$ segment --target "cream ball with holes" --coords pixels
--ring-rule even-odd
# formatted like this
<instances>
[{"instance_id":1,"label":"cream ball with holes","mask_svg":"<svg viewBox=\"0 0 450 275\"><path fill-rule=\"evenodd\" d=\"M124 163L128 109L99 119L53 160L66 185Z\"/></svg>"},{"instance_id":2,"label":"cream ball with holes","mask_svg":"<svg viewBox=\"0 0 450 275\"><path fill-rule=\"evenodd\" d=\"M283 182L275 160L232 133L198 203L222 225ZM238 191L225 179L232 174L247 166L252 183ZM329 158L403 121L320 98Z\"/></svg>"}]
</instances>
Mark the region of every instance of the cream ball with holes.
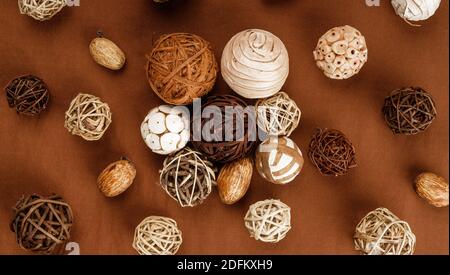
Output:
<instances>
[{"instance_id":1,"label":"cream ball with holes","mask_svg":"<svg viewBox=\"0 0 450 275\"><path fill-rule=\"evenodd\" d=\"M151 110L145 118L141 126L141 134L147 146L155 153L163 155L167 155L180 150L185 147L189 140L190 136L190 121L189 110L183 106L176 106L162 105Z\"/></svg>"}]
</instances>

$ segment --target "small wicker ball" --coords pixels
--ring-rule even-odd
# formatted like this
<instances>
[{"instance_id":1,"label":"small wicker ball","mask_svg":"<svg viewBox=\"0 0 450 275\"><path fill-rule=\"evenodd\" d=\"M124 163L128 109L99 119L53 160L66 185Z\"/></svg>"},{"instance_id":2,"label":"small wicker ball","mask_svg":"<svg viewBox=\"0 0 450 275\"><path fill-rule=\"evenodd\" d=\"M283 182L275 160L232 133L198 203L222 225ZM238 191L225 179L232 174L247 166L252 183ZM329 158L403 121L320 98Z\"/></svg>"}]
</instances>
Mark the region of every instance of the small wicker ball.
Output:
<instances>
[{"instance_id":1,"label":"small wicker ball","mask_svg":"<svg viewBox=\"0 0 450 275\"><path fill-rule=\"evenodd\" d=\"M202 133L202 140L197 141L194 134L192 143L195 149L199 150L209 159L214 162L223 163L228 163L246 156L256 147L256 130L250 126L254 125L256 129L256 119L254 114L244 112L247 105L244 101L237 97L230 95L210 96L207 101L202 106L202 110L210 110L214 113L209 117L205 118L197 116L193 118L193 130L198 133ZM236 125L243 126L243 129L239 129ZM207 134L207 139L204 138Z\"/></svg>"},{"instance_id":2,"label":"small wicker ball","mask_svg":"<svg viewBox=\"0 0 450 275\"><path fill-rule=\"evenodd\" d=\"M301 117L301 112L294 101L284 92L280 92L269 98L259 100L256 104L258 127L269 135L280 136L290 136L297 127Z\"/></svg>"},{"instance_id":3,"label":"small wicker ball","mask_svg":"<svg viewBox=\"0 0 450 275\"><path fill-rule=\"evenodd\" d=\"M260 175L265 179L274 184L286 184L293 181L300 173L303 167L304 161L302 153L294 141L286 137L281 137L271 136L259 145L256 154L256 167Z\"/></svg>"},{"instance_id":4,"label":"small wicker ball","mask_svg":"<svg viewBox=\"0 0 450 275\"><path fill-rule=\"evenodd\" d=\"M391 3L397 15L404 19L406 22L413 21L418 21L425 20L429 18L435 14L440 5L441 0L391 0Z\"/></svg>"},{"instance_id":5,"label":"small wicker ball","mask_svg":"<svg viewBox=\"0 0 450 275\"><path fill-rule=\"evenodd\" d=\"M21 14L25 14L35 19L40 21L44 21L49 20L63 9L67 4L67 0L18 0L19 9Z\"/></svg>"},{"instance_id":6,"label":"small wicker ball","mask_svg":"<svg viewBox=\"0 0 450 275\"><path fill-rule=\"evenodd\" d=\"M74 98L65 114L65 128L74 135L77 135L88 141L93 141L101 139L112 121L112 115L108 104L102 102L98 97L88 94L80 93Z\"/></svg>"},{"instance_id":7,"label":"small wicker ball","mask_svg":"<svg viewBox=\"0 0 450 275\"><path fill-rule=\"evenodd\" d=\"M5 88L8 104L10 108L15 108L18 113L24 115L31 116L35 116L39 114L44 111L47 107L50 98L50 94L46 84L39 78L35 76L31 75L26 75L13 79Z\"/></svg>"},{"instance_id":8,"label":"small wicker ball","mask_svg":"<svg viewBox=\"0 0 450 275\"><path fill-rule=\"evenodd\" d=\"M201 204L210 194L212 190L212 186L215 185L215 174L216 170L212 163L207 160L202 154L186 147L174 155L170 155L164 160L163 167L160 171L160 181L161 187L165 190L167 194L179 203L183 207L193 207Z\"/></svg>"},{"instance_id":9,"label":"small wicker ball","mask_svg":"<svg viewBox=\"0 0 450 275\"><path fill-rule=\"evenodd\" d=\"M317 167L321 174L328 176L342 176L346 174L348 170L357 166L356 161L356 155L355 148L347 137L341 132L337 130L323 129L318 129L311 140L309 148L309 157L312 163Z\"/></svg>"},{"instance_id":10,"label":"small wicker ball","mask_svg":"<svg viewBox=\"0 0 450 275\"><path fill-rule=\"evenodd\" d=\"M141 126L141 134L147 146L155 153L163 155L167 155L180 150L186 146L190 138L190 119L189 110L183 106L176 106L162 105L151 110L145 118Z\"/></svg>"},{"instance_id":11,"label":"small wicker ball","mask_svg":"<svg viewBox=\"0 0 450 275\"><path fill-rule=\"evenodd\" d=\"M291 228L291 210L289 206L278 200L269 199L271 200L260 201L250 206L250 207L244 218L245 225L249 232L251 237L259 241L270 243L277 243L286 237L287 234Z\"/></svg>"},{"instance_id":12,"label":"small wicker ball","mask_svg":"<svg viewBox=\"0 0 450 275\"><path fill-rule=\"evenodd\" d=\"M218 66L209 42L196 35L187 33L175 33L164 35L155 42L152 52L147 57L148 61L147 66L147 79L153 91L165 102L172 105L187 105L192 103L195 98L201 98L211 91L215 83L218 70Z\"/></svg>"},{"instance_id":13,"label":"small wicker ball","mask_svg":"<svg viewBox=\"0 0 450 275\"><path fill-rule=\"evenodd\" d=\"M401 220L390 211L384 208L378 208L365 216L356 227L356 232L354 236L355 249L366 255L411 255L414 253L416 238L407 222Z\"/></svg>"},{"instance_id":14,"label":"small wicker ball","mask_svg":"<svg viewBox=\"0 0 450 275\"><path fill-rule=\"evenodd\" d=\"M425 172L416 177L415 182L415 189L418 195L425 200L430 204L436 207L445 207L449 205L449 186L448 182L444 178L437 175L429 172Z\"/></svg>"},{"instance_id":15,"label":"small wicker ball","mask_svg":"<svg viewBox=\"0 0 450 275\"><path fill-rule=\"evenodd\" d=\"M133 248L141 255L175 255L182 244L182 232L178 229L177 224L174 220L169 218L156 216L151 216L146 218L136 227L133 244Z\"/></svg>"},{"instance_id":16,"label":"small wicker ball","mask_svg":"<svg viewBox=\"0 0 450 275\"><path fill-rule=\"evenodd\" d=\"M228 42L224 49L221 62L221 71L224 79L230 87L230 88L243 97L252 99L269 97L280 91L288 76L289 72L289 57L286 47L280 39L268 31L256 29L248 29L237 34Z\"/></svg>"},{"instance_id":17,"label":"small wicker ball","mask_svg":"<svg viewBox=\"0 0 450 275\"><path fill-rule=\"evenodd\" d=\"M22 249L33 252L43 254L52 254L56 248L63 244L70 239L70 233L73 222L73 214L70 205L66 202L60 196L56 195L45 197L38 195L32 195L27 197L23 197L19 200L14 208L14 216L10 225L11 230L15 233L17 242Z\"/></svg>"},{"instance_id":18,"label":"small wicker ball","mask_svg":"<svg viewBox=\"0 0 450 275\"><path fill-rule=\"evenodd\" d=\"M321 37L313 54L317 65L324 73L328 77L332 79L347 79L359 73L359 72L368 59L368 50L364 36L356 29L347 25L338 27L332 28Z\"/></svg>"},{"instance_id":19,"label":"small wicker ball","mask_svg":"<svg viewBox=\"0 0 450 275\"><path fill-rule=\"evenodd\" d=\"M437 115L435 104L430 94L421 88L417 87L412 87L408 88L403 88L393 91L390 96L386 98L383 108L383 112L386 123L390 127L394 134L414 135L425 131L433 122Z\"/></svg>"}]
</instances>

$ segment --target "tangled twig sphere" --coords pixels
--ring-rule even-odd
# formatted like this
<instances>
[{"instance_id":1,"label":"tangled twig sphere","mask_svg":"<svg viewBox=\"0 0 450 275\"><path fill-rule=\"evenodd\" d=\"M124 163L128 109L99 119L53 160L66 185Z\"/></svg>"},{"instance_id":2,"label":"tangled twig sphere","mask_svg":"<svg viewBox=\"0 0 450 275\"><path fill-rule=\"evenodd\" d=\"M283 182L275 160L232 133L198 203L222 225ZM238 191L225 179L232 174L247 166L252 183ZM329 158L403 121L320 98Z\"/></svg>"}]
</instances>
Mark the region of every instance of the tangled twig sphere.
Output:
<instances>
[{"instance_id":1,"label":"tangled twig sphere","mask_svg":"<svg viewBox=\"0 0 450 275\"><path fill-rule=\"evenodd\" d=\"M294 101L284 92L280 92L270 98L259 100L256 104L258 126L269 135L280 136L290 136L297 127L301 117L301 112Z\"/></svg>"},{"instance_id":2,"label":"tangled twig sphere","mask_svg":"<svg viewBox=\"0 0 450 275\"><path fill-rule=\"evenodd\" d=\"M285 204L278 200L274 200L270 200L260 201L250 206L250 207L244 219L246 228L247 228L252 238L263 242L272 243L276 243L284 239L291 228L291 209Z\"/></svg>"},{"instance_id":3,"label":"tangled twig sphere","mask_svg":"<svg viewBox=\"0 0 450 275\"><path fill-rule=\"evenodd\" d=\"M16 108L17 113L30 116L34 116L39 114L44 111L47 107L50 97L50 95L46 84L39 78L30 74L25 76L19 77L12 80L5 88L8 104L10 108Z\"/></svg>"},{"instance_id":4,"label":"tangled twig sphere","mask_svg":"<svg viewBox=\"0 0 450 275\"><path fill-rule=\"evenodd\" d=\"M421 88L417 87L413 87L409 88L404 88L393 91L390 96L385 99L383 110L385 120L388 126L390 127L394 134L414 135L424 131L431 125L437 115L435 104L430 94Z\"/></svg>"},{"instance_id":5,"label":"tangled twig sphere","mask_svg":"<svg viewBox=\"0 0 450 275\"><path fill-rule=\"evenodd\" d=\"M197 35L185 33L173 33L161 37L155 42L153 50L147 57L148 61L147 66L147 77L152 90L164 101L169 104L176 105L187 105L192 103L194 99L202 97L209 93L215 84L218 68L218 66L210 45L207 41Z\"/></svg>"},{"instance_id":6,"label":"tangled twig sphere","mask_svg":"<svg viewBox=\"0 0 450 275\"><path fill-rule=\"evenodd\" d=\"M182 232L178 229L177 224L174 220L169 218L156 216L150 216L145 219L136 227L133 244L133 248L141 255L175 255L182 243Z\"/></svg>"},{"instance_id":7,"label":"tangled twig sphere","mask_svg":"<svg viewBox=\"0 0 450 275\"><path fill-rule=\"evenodd\" d=\"M168 156L164 161L162 170L160 170L160 181L161 187L165 190L167 194L179 203L183 207L193 207L201 204L209 195L211 193L213 184L215 184L215 169L212 163L207 160L202 154L187 147L177 153L177 154Z\"/></svg>"},{"instance_id":8,"label":"tangled twig sphere","mask_svg":"<svg viewBox=\"0 0 450 275\"><path fill-rule=\"evenodd\" d=\"M47 254L54 252L55 248L70 239L70 233L73 222L73 216L71 208L60 196L54 195L48 197L44 197L37 195L31 195L31 196L20 199L14 208L14 217L10 225L11 230L16 234L16 239L20 247L26 250L38 253Z\"/></svg>"},{"instance_id":9,"label":"tangled twig sphere","mask_svg":"<svg viewBox=\"0 0 450 275\"><path fill-rule=\"evenodd\" d=\"M80 93L71 103L69 108L66 112L65 117L65 126L68 131L74 135L77 135L88 141L93 141L101 139L112 121L112 115L108 104L104 103L97 97L92 95Z\"/></svg>"},{"instance_id":10,"label":"tangled twig sphere","mask_svg":"<svg viewBox=\"0 0 450 275\"><path fill-rule=\"evenodd\" d=\"M346 136L341 132L337 130L323 129L318 129L311 141L309 148L309 157L312 163L317 167L321 174L329 176L342 176L346 174L348 170L357 166L356 161L356 155L355 148Z\"/></svg>"},{"instance_id":11,"label":"tangled twig sphere","mask_svg":"<svg viewBox=\"0 0 450 275\"><path fill-rule=\"evenodd\" d=\"M378 208L365 216L356 227L356 231L354 238L355 248L365 255L411 255L414 253L416 238L407 222L401 220L390 211L384 208Z\"/></svg>"},{"instance_id":12,"label":"tangled twig sphere","mask_svg":"<svg viewBox=\"0 0 450 275\"><path fill-rule=\"evenodd\" d=\"M49 20L63 9L67 4L67 0L18 0L19 9L21 14L25 14L37 20L42 21Z\"/></svg>"}]
</instances>

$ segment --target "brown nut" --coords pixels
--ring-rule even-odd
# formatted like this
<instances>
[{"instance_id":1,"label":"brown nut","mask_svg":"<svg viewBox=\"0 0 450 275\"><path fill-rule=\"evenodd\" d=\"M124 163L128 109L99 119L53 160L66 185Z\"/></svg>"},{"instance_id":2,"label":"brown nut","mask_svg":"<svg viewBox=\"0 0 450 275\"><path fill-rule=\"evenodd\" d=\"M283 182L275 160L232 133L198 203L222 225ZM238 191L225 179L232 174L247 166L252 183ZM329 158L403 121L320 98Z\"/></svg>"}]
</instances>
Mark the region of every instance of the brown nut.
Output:
<instances>
[{"instance_id":1,"label":"brown nut","mask_svg":"<svg viewBox=\"0 0 450 275\"><path fill-rule=\"evenodd\" d=\"M253 170L253 162L250 158L246 157L231 163L226 164L221 170L217 180L217 184L220 198L223 203L231 205L235 203L244 197L249 188L252 176Z\"/></svg>"},{"instance_id":2,"label":"brown nut","mask_svg":"<svg viewBox=\"0 0 450 275\"><path fill-rule=\"evenodd\" d=\"M415 188L418 195L427 201L427 202L436 207L445 207L449 205L449 186L447 181L443 178L432 173L423 173L418 176L415 181Z\"/></svg>"},{"instance_id":3,"label":"brown nut","mask_svg":"<svg viewBox=\"0 0 450 275\"><path fill-rule=\"evenodd\" d=\"M126 59L124 52L113 42L111 40L104 38L100 36L92 40L90 44L90 51L91 55L95 62L102 66L112 70L120 70L124 66Z\"/></svg>"},{"instance_id":4,"label":"brown nut","mask_svg":"<svg viewBox=\"0 0 450 275\"><path fill-rule=\"evenodd\" d=\"M119 195L125 191L130 187L133 182L136 175L136 170L133 164L129 160L123 159L113 163L106 167L103 171L99 176L97 180L98 187L103 194L107 197L114 197Z\"/></svg>"}]
</instances>

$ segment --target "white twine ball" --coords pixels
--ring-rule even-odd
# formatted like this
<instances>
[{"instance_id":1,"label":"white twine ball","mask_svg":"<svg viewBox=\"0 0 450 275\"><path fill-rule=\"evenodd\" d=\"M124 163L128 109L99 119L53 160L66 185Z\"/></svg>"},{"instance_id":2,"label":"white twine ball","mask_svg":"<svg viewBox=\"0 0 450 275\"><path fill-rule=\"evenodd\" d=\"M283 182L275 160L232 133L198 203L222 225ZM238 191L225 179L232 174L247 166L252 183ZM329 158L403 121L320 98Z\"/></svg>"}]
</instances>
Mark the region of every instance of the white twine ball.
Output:
<instances>
[{"instance_id":1,"label":"white twine ball","mask_svg":"<svg viewBox=\"0 0 450 275\"><path fill-rule=\"evenodd\" d=\"M35 19L40 21L44 21L49 20L63 9L67 4L66 0L18 0L18 4L19 8L21 14L25 14Z\"/></svg>"},{"instance_id":2,"label":"white twine ball","mask_svg":"<svg viewBox=\"0 0 450 275\"><path fill-rule=\"evenodd\" d=\"M440 4L441 0L391 0L391 3L394 8L396 13L402 18L406 20L413 21L418 21L425 20L429 18L434 15Z\"/></svg>"}]
</instances>

